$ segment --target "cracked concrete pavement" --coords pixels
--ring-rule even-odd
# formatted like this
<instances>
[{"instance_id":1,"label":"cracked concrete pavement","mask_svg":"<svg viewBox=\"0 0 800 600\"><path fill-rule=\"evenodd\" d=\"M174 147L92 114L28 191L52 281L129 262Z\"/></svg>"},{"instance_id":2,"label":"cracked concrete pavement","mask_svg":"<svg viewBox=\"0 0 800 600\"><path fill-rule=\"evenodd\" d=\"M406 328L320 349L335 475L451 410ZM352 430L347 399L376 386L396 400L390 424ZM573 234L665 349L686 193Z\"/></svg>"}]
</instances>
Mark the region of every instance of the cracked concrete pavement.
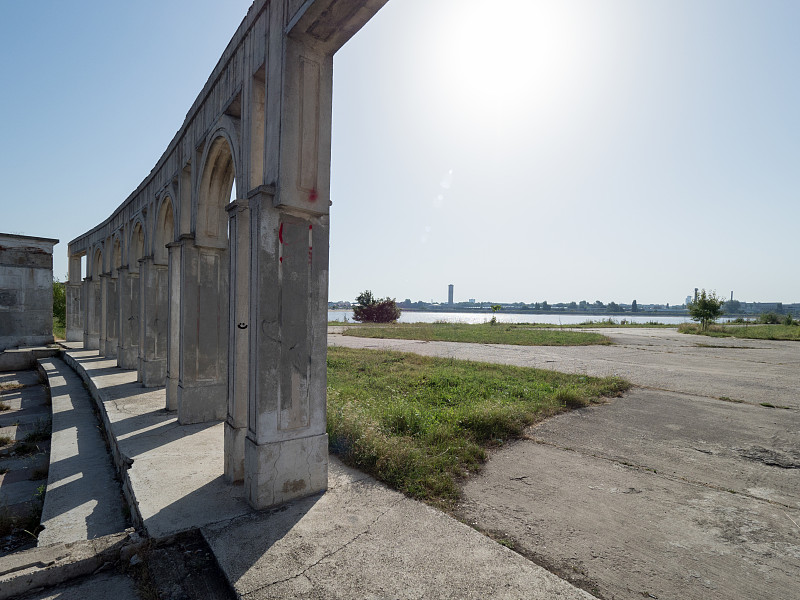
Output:
<instances>
[{"instance_id":1,"label":"cracked concrete pavement","mask_svg":"<svg viewBox=\"0 0 800 600\"><path fill-rule=\"evenodd\" d=\"M609 347L549 348L362 339L338 335L329 336L331 344L408 351L423 354L513 364L595 375L620 375L640 386L607 404L562 414L530 429L527 437L493 454L480 475L466 482L459 514L473 525L513 541L517 551L601 598L800 599L797 584L800 571L800 347L797 343L684 336L665 329L600 330L617 344Z\"/></svg>"},{"instance_id":2,"label":"cracked concrete pavement","mask_svg":"<svg viewBox=\"0 0 800 600\"><path fill-rule=\"evenodd\" d=\"M243 485L227 485L223 478L223 423L177 426L174 413L165 412L165 388L145 389L135 382L136 372L113 368L113 360L98 358L96 352L77 349L66 352L66 361L92 377L89 386L99 396L113 454L123 466L123 484L147 533L159 540L196 527L202 533L238 598L397 598L525 598L547 600L588 600L591 596L455 519L390 489L362 473L347 468L331 456L328 492L265 511L253 511L242 498Z\"/></svg>"}]
</instances>

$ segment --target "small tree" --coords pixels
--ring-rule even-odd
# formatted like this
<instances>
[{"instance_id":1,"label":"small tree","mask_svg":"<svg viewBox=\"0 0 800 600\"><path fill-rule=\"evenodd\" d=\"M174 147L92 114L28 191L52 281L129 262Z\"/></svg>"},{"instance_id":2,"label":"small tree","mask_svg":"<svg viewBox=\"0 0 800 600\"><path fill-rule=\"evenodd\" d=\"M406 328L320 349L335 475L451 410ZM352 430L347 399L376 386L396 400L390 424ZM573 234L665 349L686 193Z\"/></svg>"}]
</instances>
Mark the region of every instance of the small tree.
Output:
<instances>
[{"instance_id":1,"label":"small tree","mask_svg":"<svg viewBox=\"0 0 800 600\"><path fill-rule=\"evenodd\" d=\"M704 288L699 294L697 294L695 300L688 304L688 308L691 318L696 321L699 321L703 330L707 329L709 324L714 322L723 312L722 309L724 302L723 298L716 296L714 291L707 292Z\"/></svg>"},{"instance_id":2,"label":"small tree","mask_svg":"<svg viewBox=\"0 0 800 600\"><path fill-rule=\"evenodd\" d=\"M66 321L66 304L65 283L59 282L57 278L54 278L53 283L53 315L54 321L62 327L63 327Z\"/></svg>"},{"instance_id":3,"label":"small tree","mask_svg":"<svg viewBox=\"0 0 800 600\"><path fill-rule=\"evenodd\" d=\"M356 299L357 304L353 309L355 321L363 322L382 323L387 323L394 322L401 316L401 310L396 304L395 300L390 298L376 299L370 290L366 290L359 295Z\"/></svg>"},{"instance_id":4,"label":"small tree","mask_svg":"<svg viewBox=\"0 0 800 600\"><path fill-rule=\"evenodd\" d=\"M634 299L632 302L631 307L631 311L634 312L638 312L638 305L636 300Z\"/></svg>"},{"instance_id":5,"label":"small tree","mask_svg":"<svg viewBox=\"0 0 800 600\"><path fill-rule=\"evenodd\" d=\"M490 321L490 325L495 325L497 322L495 314L495 313L503 308L500 304L492 304L491 308L493 315Z\"/></svg>"}]
</instances>

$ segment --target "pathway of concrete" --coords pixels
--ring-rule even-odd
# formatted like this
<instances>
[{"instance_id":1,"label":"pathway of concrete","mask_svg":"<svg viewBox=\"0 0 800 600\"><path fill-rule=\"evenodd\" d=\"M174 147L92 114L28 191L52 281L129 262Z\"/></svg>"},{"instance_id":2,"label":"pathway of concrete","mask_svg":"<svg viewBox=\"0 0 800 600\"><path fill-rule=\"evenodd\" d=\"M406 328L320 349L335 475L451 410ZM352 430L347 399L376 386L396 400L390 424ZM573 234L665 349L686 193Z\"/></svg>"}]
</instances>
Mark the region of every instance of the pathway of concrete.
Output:
<instances>
[{"instance_id":1,"label":"pathway of concrete","mask_svg":"<svg viewBox=\"0 0 800 600\"><path fill-rule=\"evenodd\" d=\"M425 354L533 366L597 375L619 374L642 386L608 404L563 414L530 430L528 439L510 445L492 455L481 475L466 482L460 513L465 520L514 542L516 549L602 598L797 599L800 575L800 346L796 343L720 339L681 335L672 330L630 330L602 330L618 344L610 347L568 348L535 348L362 339L335 335L328 337L333 344L410 351ZM788 407L784 409L765 407L761 403Z\"/></svg>"},{"instance_id":2,"label":"pathway of concrete","mask_svg":"<svg viewBox=\"0 0 800 600\"><path fill-rule=\"evenodd\" d=\"M41 522L45 529L38 536L38 546L92 539L123 531L126 526L126 507L93 407L93 401L74 371L56 357L39 361L48 376L52 400L52 428L50 464Z\"/></svg>"},{"instance_id":3,"label":"pathway of concrete","mask_svg":"<svg viewBox=\"0 0 800 600\"><path fill-rule=\"evenodd\" d=\"M590 595L461 523L421 503L415 502L332 459L329 476L330 488L325 494L290 503L269 511L253 512L241 499L242 487L223 483L223 424L178 426L174 413L166 413L164 388L146 390L135 382L135 373L115 368L111 360L98 357L96 352L78 349L67 352L67 360L90 377L90 386L101 399L117 460L129 465L124 477L147 532L158 538L186 529L199 527L239 597L254 600L265 598L472 598L589 599Z\"/></svg>"}]
</instances>

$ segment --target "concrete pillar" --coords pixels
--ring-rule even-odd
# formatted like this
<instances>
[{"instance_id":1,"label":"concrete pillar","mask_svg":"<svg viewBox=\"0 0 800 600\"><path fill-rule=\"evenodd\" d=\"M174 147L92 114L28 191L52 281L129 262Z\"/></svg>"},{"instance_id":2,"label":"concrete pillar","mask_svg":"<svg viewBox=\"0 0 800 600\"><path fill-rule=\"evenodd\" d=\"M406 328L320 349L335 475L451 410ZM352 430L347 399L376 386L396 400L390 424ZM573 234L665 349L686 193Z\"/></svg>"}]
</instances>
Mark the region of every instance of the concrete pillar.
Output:
<instances>
[{"instance_id":1,"label":"concrete pillar","mask_svg":"<svg viewBox=\"0 0 800 600\"><path fill-rule=\"evenodd\" d=\"M229 215L230 255L230 288L229 305L230 315L228 365L228 401L224 440L224 468L225 478L231 482L244 480L244 451L247 432L247 419L249 368L249 349L250 257L250 220L248 199L240 199L231 203L226 209Z\"/></svg>"},{"instance_id":2,"label":"concrete pillar","mask_svg":"<svg viewBox=\"0 0 800 600\"><path fill-rule=\"evenodd\" d=\"M98 337L98 353L101 357L106 355L107 319L108 305L107 301L108 291L108 281L110 277L110 273L99 273L98 278L98 286L100 291L99 295L98 304L96 308L99 320Z\"/></svg>"},{"instance_id":3,"label":"concrete pillar","mask_svg":"<svg viewBox=\"0 0 800 600\"><path fill-rule=\"evenodd\" d=\"M82 294L84 286L81 280L81 256L69 256L69 271L68 280L65 285L67 309L66 320L66 341L83 341L84 331L84 315L85 309Z\"/></svg>"},{"instance_id":4,"label":"concrete pillar","mask_svg":"<svg viewBox=\"0 0 800 600\"><path fill-rule=\"evenodd\" d=\"M137 369L139 349L138 345L139 335L139 297L140 289L138 272L131 272L128 266L123 266L118 269L119 273L118 283L119 287L119 327L118 364L121 369Z\"/></svg>"},{"instance_id":5,"label":"concrete pillar","mask_svg":"<svg viewBox=\"0 0 800 600\"><path fill-rule=\"evenodd\" d=\"M225 419L227 411L228 328L229 324L228 299L229 268L227 248L199 246L186 236L182 236L180 279L180 321L179 380L177 392L178 423L185 424Z\"/></svg>"},{"instance_id":6,"label":"concrete pillar","mask_svg":"<svg viewBox=\"0 0 800 600\"><path fill-rule=\"evenodd\" d=\"M98 274L97 276L84 278L84 291L87 299L86 306L85 330L84 339L84 348L88 349L99 350L100 344L101 312L102 298L100 278Z\"/></svg>"},{"instance_id":7,"label":"concrete pillar","mask_svg":"<svg viewBox=\"0 0 800 600\"><path fill-rule=\"evenodd\" d=\"M167 309L168 271L167 265L156 264L150 255L139 260L140 307L139 364L139 377L144 387L155 387L164 386L166 381L167 335L168 319Z\"/></svg>"},{"instance_id":8,"label":"concrete pillar","mask_svg":"<svg viewBox=\"0 0 800 600\"><path fill-rule=\"evenodd\" d=\"M169 290L168 323L167 367L166 388L166 409L172 411L176 411L178 407L178 387L180 379L180 350L181 286L180 282L181 264L181 254L183 242L179 241L167 244L168 252L168 265L169 271L168 282Z\"/></svg>"},{"instance_id":9,"label":"concrete pillar","mask_svg":"<svg viewBox=\"0 0 800 600\"><path fill-rule=\"evenodd\" d=\"M104 275L104 282L106 290L105 299L105 326L104 355L111 358L117 357L119 341L119 305L118 278L111 273Z\"/></svg>"},{"instance_id":10,"label":"concrete pillar","mask_svg":"<svg viewBox=\"0 0 800 600\"><path fill-rule=\"evenodd\" d=\"M329 228L328 217L297 214L273 206L273 194L263 187L250 201L251 232L253 247L250 288L251 305L250 324L250 382L248 412L248 432L245 444L245 488L248 501L257 509L327 489L328 453L326 427L327 278Z\"/></svg>"}]
</instances>

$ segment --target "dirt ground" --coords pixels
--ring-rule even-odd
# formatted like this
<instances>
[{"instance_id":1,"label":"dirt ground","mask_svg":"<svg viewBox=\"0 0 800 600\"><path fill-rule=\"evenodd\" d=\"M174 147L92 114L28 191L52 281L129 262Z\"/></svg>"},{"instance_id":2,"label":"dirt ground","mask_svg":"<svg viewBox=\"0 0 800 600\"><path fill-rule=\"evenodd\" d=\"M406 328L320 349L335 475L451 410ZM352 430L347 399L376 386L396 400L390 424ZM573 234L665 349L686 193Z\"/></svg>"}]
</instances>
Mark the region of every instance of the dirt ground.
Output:
<instances>
[{"instance_id":1,"label":"dirt ground","mask_svg":"<svg viewBox=\"0 0 800 600\"><path fill-rule=\"evenodd\" d=\"M539 348L378 340L328 336L332 344L383 348L600 375L619 374L638 385L624 397L602 405L564 414L531 428L526 439L511 444L492 455L481 475L466 482L460 516L467 522L498 537L518 551L597 596L606 599L800 599L800 343L723 339L681 335L672 330L619 329L602 331L616 342L615 347Z\"/></svg>"}]
</instances>

